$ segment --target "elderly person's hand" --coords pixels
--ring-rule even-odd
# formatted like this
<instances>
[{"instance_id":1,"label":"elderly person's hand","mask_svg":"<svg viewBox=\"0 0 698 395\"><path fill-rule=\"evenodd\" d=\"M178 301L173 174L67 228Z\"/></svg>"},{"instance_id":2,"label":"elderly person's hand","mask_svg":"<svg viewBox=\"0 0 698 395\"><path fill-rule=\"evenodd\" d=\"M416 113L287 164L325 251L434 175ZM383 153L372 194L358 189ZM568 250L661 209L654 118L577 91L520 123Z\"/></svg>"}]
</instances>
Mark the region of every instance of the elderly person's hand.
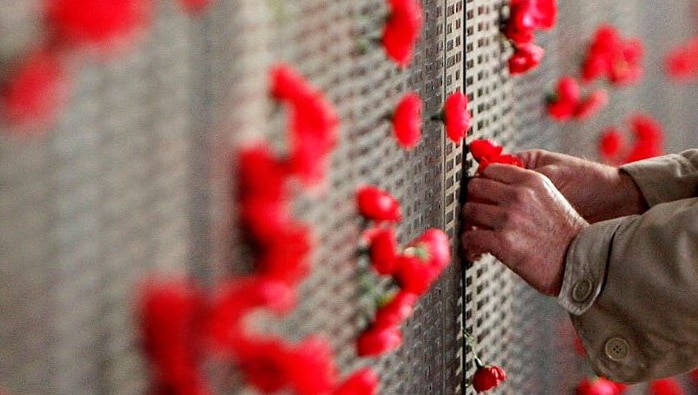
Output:
<instances>
[{"instance_id":1,"label":"elderly person's hand","mask_svg":"<svg viewBox=\"0 0 698 395\"><path fill-rule=\"evenodd\" d=\"M639 214L647 210L647 204L639 189L630 176L617 168L567 155L540 150L523 151L517 155L522 161L527 169L535 170L548 177L558 189L572 205L585 219L591 223L632 214Z\"/></svg>"},{"instance_id":2,"label":"elderly person's hand","mask_svg":"<svg viewBox=\"0 0 698 395\"><path fill-rule=\"evenodd\" d=\"M540 173L508 165L492 164L487 167L482 175L469 180L467 187L467 201L462 210L464 227L462 242L467 259L473 260L485 253L491 253L535 288L544 294L557 296L562 285L565 255L569 245L578 233L588 225L547 177Z\"/></svg>"}]
</instances>

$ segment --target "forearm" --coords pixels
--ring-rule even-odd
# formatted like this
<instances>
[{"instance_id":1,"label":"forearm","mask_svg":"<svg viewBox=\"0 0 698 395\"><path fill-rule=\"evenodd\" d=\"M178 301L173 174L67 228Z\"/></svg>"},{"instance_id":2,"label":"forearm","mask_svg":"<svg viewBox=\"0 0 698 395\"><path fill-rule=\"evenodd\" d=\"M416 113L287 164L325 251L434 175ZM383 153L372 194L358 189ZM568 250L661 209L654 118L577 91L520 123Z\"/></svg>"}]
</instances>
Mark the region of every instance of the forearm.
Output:
<instances>
[{"instance_id":1,"label":"forearm","mask_svg":"<svg viewBox=\"0 0 698 395\"><path fill-rule=\"evenodd\" d=\"M619 381L634 382L676 374L698 366L698 254L698 197L654 206L643 215L622 218L593 225L581 233L573 243L567 255L564 283L558 301L569 311L594 369L600 374ZM591 290L586 298L578 284L585 281L590 281Z\"/></svg>"}]
</instances>

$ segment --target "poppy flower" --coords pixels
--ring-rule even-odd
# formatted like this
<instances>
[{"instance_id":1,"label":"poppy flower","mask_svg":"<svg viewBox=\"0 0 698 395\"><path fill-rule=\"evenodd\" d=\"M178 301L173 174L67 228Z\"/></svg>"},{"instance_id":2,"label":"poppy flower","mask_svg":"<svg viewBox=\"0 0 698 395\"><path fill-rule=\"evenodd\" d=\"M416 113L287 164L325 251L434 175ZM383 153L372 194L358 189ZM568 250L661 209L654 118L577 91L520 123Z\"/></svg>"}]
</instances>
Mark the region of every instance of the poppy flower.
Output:
<instances>
[{"instance_id":1,"label":"poppy flower","mask_svg":"<svg viewBox=\"0 0 698 395\"><path fill-rule=\"evenodd\" d=\"M483 173L487 166L493 163L505 164L520 167L524 167L523 163L517 156L503 153L503 149L500 145L489 139L477 139L470 143L470 149L473 157L479 164L476 174L480 174Z\"/></svg>"},{"instance_id":2,"label":"poppy flower","mask_svg":"<svg viewBox=\"0 0 698 395\"><path fill-rule=\"evenodd\" d=\"M141 338L145 354L152 367L153 375L152 393L175 393L204 395L212 393L206 388L204 379L200 372L199 367L203 353L202 323L206 313L205 299L199 289L186 281L175 280L167 282L149 282L143 288L138 312L141 328Z\"/></svg>"},{"instance_id":3,"label":"poppy flower","mask_svg":"<svg viewBox=\"0 0 698 395\"><path fill-rule=\"evenodd\" d=\"M334 108L321 91L317 90L304 78L290 66L282 63L274 66L270 71L270 92L272 96L286 104L289 110L289 125L288 142L289 146L288 159L290 173L297 176L307 185L316 185L324 179L329 163L329 155L337 142L336 131L339 119Z\"/></svg>"},{"instance_id":4,"label":"poppy flower","mask_svg":"<svg viewBox=\"0 0 698 395\"><path fill-rule=\"evenodd\" d=\"M360 334L357 340L357 354L360 356L376 356L391 352L398 348L402 343L403 336L399 327L395 326L387 326L383 327L377 326L371 326Z\"/></svg>"},{"instance_id":5,"label":"poppy flower","mask_svg":"<svg viewBox=\"0 0 698 395\"><path fill-rule=\"evenodd\" d=\"M664 379L654 380L649 383L648 390L649 395L685 395L686 393L676 378L666 378Z\"/></svg>"},{"instance_id":6,"label":"poppy flower","mask_svg":"<svg viewBox=\"0 0 698 395\"><path fill-rule=\"evenodd\" d=\"M291 381L290 372L293 365L297 362L290 351L291 346L282 339L274 337L259 337L241 342L235 357L235 364L244 381L263 393L274 393L289 388Z\"/></svg>"},{"instance_id":7,"label":"poppy flower","mask_svg":"<svg viewBox=\"0 0 698 395\"><path fill-rule=\"evenodd\" d=\"M295 289L282 281L264 277L252 276L246 278L230 280L217 287L209 318L207 324L208 333L217 348L225 354L236 355L248 349L249 334L245 326L244 319L249 313L257 309L265 309L278 314L286 314L296 305Z\"/></svg>"},{"instance_id":8,"label":"poppy flower","mask_svg":"<svg viewBox=\"0 0 698 395\"><path fill-rule=\"evenodd\" d=\"M279 201L288 200L288 194L286 182L288 171L283 161L279 160L274 152L266 144L258 143L241 149L239 152L237 161L235 163L238 184L237 191L242 198L261 199L265 199Z\"/></svg>"},{"instance_id":9,"label":"poppy flower","mask_svg":"<svg viewBox=\"0 0 698 395\"><path fill-rule=\"evenodd\" d=\"M57 38L71 43L104 45L132 34L146 23L151 4L149 0L47 0L45 12L46 19Z\"/></svg>"},{"instance_id":10,"label":"poppy flower","mask_svg":"<svg viewBox=\"0 0 698 395\"><path fill-rule=\"evenodd\" d=\"M501 367L493 365L486 365L482 366L478 366L476 371L472 379L473 389L477 392L483 392L498 387L507 377L505 372Z\"/></svg>"},{"instance_id":11,"label":"poppy flower","mask_svg":"<svg viewBox=\"0 0 698 395\"><path fill-rule=\"evenodd\" d=\"M257 274L265 277L284 282L292 286L296 285L305 278L310 271L310 261L309 256L312 249L312 243L309 229L303 225L294 223L288 226L280 228L276 234L272 237L271 242L259 251L258 255L255 260L255 269Z\"/></svg>"},{"instance_id":12,"label":"poppy flower","mask_svg":"<svg viewBox=\"0 0 698 395\"><path fill-rule=\"evenodd\" d=\"M661 125L648 115L642 114L635 114L630 117L629 122L635 138L634 143L625 161L627 163L658 156L664 154L663 147L664 133Z\"/></svg>"},{"instance_id":13,"label":"poppy flower","mask_svg":"<svg viewBox=\"0 0 698 395\"><path fill-rule=\"evenodd\" d=\"M359 212L364 218L375 221L380 222L384 221L395 222L400 220L402 216L401 212L401 208L398 201L390 194L386 191L374 186L368 185L358 189L356 193L356 201Z\"/></svg>"},{"instance_id":14,"label":"poppy flower","mask_svg":"<svg viewBox=\"0 0 698 395\"><path fill-rule=\"evenodd\" d=\"M576 106L574 116L578 119L586 119L594 115L601 109L607 105L609 100L607 91L600 87L589 94Z\"/></svg>"},{"instance_id":15,"label":"poppy flower","mask_svg":"<svg viewBox=\"0 0 698 395\"><path fill-rule=\"evenodd\" d=\"M477 139L472 141L469 145L469 149L474 159L479 162L484 159L490 161L491 161L500 156L503 150L503 147L492 140L488 139Z\"/></svg>"},{"instance_id":16,"label":"poppy flower","mask_svg":"<svg viewBox=\"0 0 698 395\"><path fill-rule=\"evenodd\" d=\"M565 121L573 118L580 101L580 90L578 82L574 78L567 76L560 78L557 83L555 93L549 96L547 102L547 111L549 116L554 119L560 121Z\"/></svg>"},{"instance_id":17,"label":"poppy flower","mask_svg":"<svg viewBox=\"0 0 698 395\"><path fill-rule=\"evenodd\" d=\"M405 95L400 101L396 107L392 119L393 129L395 137L401 147L407 149L414 148L419 142L421 138L422 118L422 102L419 96L416 92L412 92Z\"/></svg>"},{"instance_id":18,"label":"poppy flower","mask_svg":"<svg viewBox=\"0 0 698 395\"><path fill-rule=\"evenodd\" d=\"M664 60L664 67L667 75L671 78L677 81L687 81L697 77L698 75L698 37L694 37L686 43L668 52Z\"/></svg>"},{"instance_id":19,"label":"poppy flower","mask_svg":"<svg viewBox=\"0 0 698 395\"><path fill-rule=\"evenodd\" d=\"M278 234L282 233L288 226L297 226L292 219L288 205L288 202L261 198L261 199L248 198L239 201L238 203L240 226L244 231L243 237L257 248L264 248L275 243Z\"/></svg>"},{"instance_id":20,"label":"poppy flower","mask_svg":"<svg viewBox=\"0 0 698 395\"><path fill-rule=\"evenodd\" d=\"M374 321L376 326L380 327L393 326L399 326L408 318L412 315L414 307L417 302L419 297L416 294L404 291L399 291L385 304L378 308Z\"/></svg>"},{"instance_id":21,"label":"poppy flower","mask_svg":"<svg viewBox=\"0 0 698 395\"><path fill-rule=\"evenodd\" d=\"M426 292L434 281L438 278L449 263L451 258L450 253L450 245L448 237L444 232L439 229L432 228L427 230L421 235L410 243L403 253L398 258L398 270L395 275L397 281L403 291L420 295Z\"/></svg>"},{"instance_id":22,"label":"poppy flower","mask_svg":"<svg viewBox=\"0 0 698 395\"><path fill-rule=\"evenodd\" d=\"M358 370L353 373L342 382L337 387L332 393L334 395L376 395L378 390L379 378L377 374L370 368L364 368Z\"/></svg>"},{"instance_id":23,"label":"poppy flower","mask_svg":"<svg viewBox=\"0 0 698 395\"><path fill-rule=\"evenodd\" d=\"M623 134L617 129L612 127L603 131L599 139L599 156L607 163L616 163L620 157L626 145L626 143Z\"/></svg>"},{"instance_id":24,"label":"poppy flower","mask_svg":"<svg viewBox=\"0 0 698 395\"><path fill-rule=\"evenodd\" d=\"M2 116L8 123L15 124L42 123L49 122L55 119L61 106L65 100L68 77L59 59L52 52L40 51L29 56L20 63L16 69L10 72L9 79L0 86L0 101Z\"/></svg>"},{"instance_id":25,"label":"poppy flower","mask_svg":"<svg viewBox=\"0 0 698 395\"><path fill-rule=\"evenodd\" d=\"M445 101L442 111L438 114L431 117L432 120L441 120L445 125L446 133L450 140L457 144L461 142L467 131L471 126L471 115L467 108L468 104L468 97L460 91L456 91L448 96Z\"/></svg>"},{"instance_id":26,"label":"poppy flower","mask_svg":"<svg viewBox=\"0 0 698 395\"><path fill-rule=\"evenodd\" d=\"M508 60L508 67L510 74L514 75L525 73L538 66L544 55L544 50L540 47L532 43L515 44L513 55Z\"/></svg>"},{"instance_id":27,"label":"poppy flower","mask_svg":"<svg viewBox=\"0 0 698 395\"><path fill-rule=\"evenodd\" d=\"M505 23L504 34L515 44L531 43L534 39L534 34L536 30L547 30L552 28L555 23L557 12L557 8L555 0L518 0L509 2L509 17Z\"/></svg>"},{"instance_id":28,"label":"poppy flower","mask_svg":"<svg viewBox=\"0 0 698 395\"><path fill-rule=\"evenodd\" d=\"M394 61L398 66L403 67L407 66L413 57L413 52L415 44L419 36L422 26L422 8L419 0L388 0L390 12L385 24L382 37L382 43L388 57Z\"/></svg>"},{"instance_id":29,"label":"poppy flower","mask_svg":"<svg viewBox=\"0 0 698 395\"><path fill-rule=\"evenodd\" d=\"M575 395L618 395L623 390L623 386L605 378L601 377L589 377L581 380L575 391Z\"/></svg>"},{"instance_id":30,"label":"poppy flower","mask_svg":"<svg viewBox=\"0 0 698 395\"><path fill-rule=\"evenodd\" d=\"M612 84L622 86L637 82L643 74L642 59L644 50L642 41L636 38L624 39L615 27L608 25L601 25L596 30L593 35L582 65L582 80L586 82L601 78L607 78Z\"/></svg>"},{"instance_id":31,"label":"poppy flower","mask_svg":"<svg viewBox=\"0 0 698 395\"><path fill-rule=\"evenodd\" d=\"M302 395L330 394L334 388L337 380L337 369L334 362L330 345L323 339L319 337L311 336L288 350L288 356L295 362L288 366L286 374L289 378L290 386L295 394Z\"/></svg>"},{"instance_id":32,"label":"poppy flower","mask_svg":"<svg viewBox=\"0 0 698 395\"><path fill-rule=\"evenodd\" d=\"M398 247L395 232L393 228L379 228L372 237L369 246L369 254L371 265L376 272L381 275L389 275L394 273L397 269L397 263Z\"/></svg>"}]
</instances>

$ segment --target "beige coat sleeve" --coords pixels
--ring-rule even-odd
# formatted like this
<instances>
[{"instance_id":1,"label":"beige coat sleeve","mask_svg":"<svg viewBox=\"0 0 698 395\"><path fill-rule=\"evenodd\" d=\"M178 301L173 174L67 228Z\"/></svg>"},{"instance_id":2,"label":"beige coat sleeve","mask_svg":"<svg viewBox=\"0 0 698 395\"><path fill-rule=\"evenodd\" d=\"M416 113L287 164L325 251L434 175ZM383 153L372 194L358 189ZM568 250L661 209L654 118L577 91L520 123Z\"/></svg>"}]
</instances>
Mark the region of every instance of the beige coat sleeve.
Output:
<instances>
[{"instance_id":1,"label":"beige coat sleeve","mask_svg":"<svg viewBox=\"0 0 698 395\"><path fill-rule=\"evenodd\" d=\"M635 382L673 375L698 366L698 149L628 165L623 168L634 178L650 205L650 209L642 215L619 218L594 224L581 233L572 243L567 254L563 286L558 299L559 304L568 310L594 369L598 374L621 382Z\"/></svg>"}]
</instances>

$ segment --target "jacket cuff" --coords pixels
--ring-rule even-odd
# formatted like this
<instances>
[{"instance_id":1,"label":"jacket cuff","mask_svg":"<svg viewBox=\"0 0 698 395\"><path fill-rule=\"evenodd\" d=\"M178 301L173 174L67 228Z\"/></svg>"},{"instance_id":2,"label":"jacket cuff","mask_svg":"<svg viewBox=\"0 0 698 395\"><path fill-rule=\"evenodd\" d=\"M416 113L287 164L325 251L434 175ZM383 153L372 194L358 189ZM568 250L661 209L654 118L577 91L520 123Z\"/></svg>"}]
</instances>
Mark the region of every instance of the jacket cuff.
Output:
<instances>
[{"instance_id":1,"label":"jacket cuff","mask_svg":"<svg viewBox=\"0 0 698 395\"><path fill-rule=\"evenodd\" d=\"M686 151L681 154L671 154L630 163L621 166L620 170L630 175L640 189L645 199L650 207L660 203L672 201L694 196L698 171L694 162L698 156L694 151Z\"/></svg>"},{"instance_id":2,"label":"jacket cuff","mask_svg":"<svg viewBox=\"0 0 698 395\"><path fill-rule=\"evenodd\" d=\"M605 276L610 255L613 237L624 218L618 218L596 223L583 230L571 243L566 255L565 268L562 287L557 299L558 304L573 315L581 315L591 306L601 292L605 280Z\"/></svg>"}]
</instances>

